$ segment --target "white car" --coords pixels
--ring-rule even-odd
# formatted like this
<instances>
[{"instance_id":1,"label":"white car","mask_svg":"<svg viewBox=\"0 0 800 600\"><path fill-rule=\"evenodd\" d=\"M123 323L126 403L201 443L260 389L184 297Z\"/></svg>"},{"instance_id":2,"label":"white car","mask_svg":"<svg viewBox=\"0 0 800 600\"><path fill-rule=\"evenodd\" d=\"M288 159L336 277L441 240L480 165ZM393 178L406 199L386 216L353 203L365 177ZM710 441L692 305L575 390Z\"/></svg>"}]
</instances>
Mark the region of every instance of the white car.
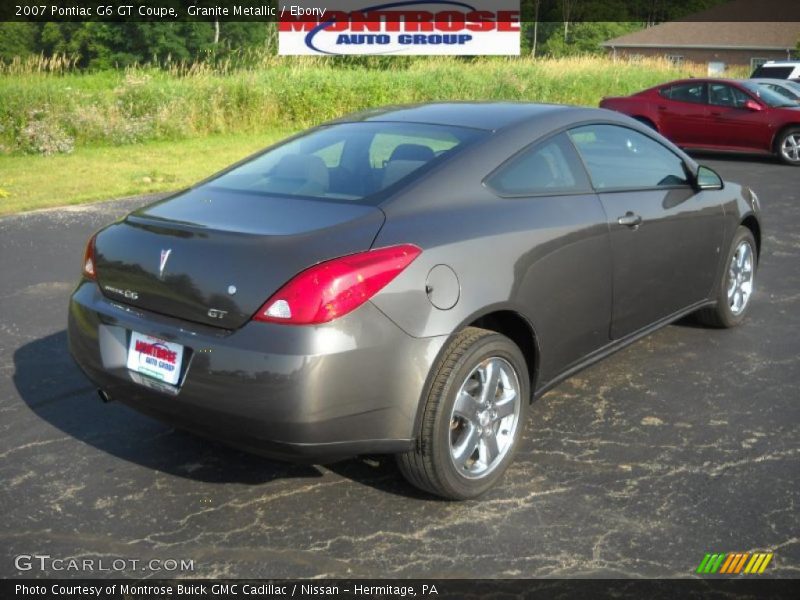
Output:
<instances>
[{"instance_id":1,"label":"white car","mask_svg":"<svg viewBox=\"0 0 800 600\"><path fill-rule=\"evenodd\" d=\"M800 81L800 60L782 60L780 61L769 61L756 68L750 78L790 79L788 80Z\"/></svg>"}]
</instances>

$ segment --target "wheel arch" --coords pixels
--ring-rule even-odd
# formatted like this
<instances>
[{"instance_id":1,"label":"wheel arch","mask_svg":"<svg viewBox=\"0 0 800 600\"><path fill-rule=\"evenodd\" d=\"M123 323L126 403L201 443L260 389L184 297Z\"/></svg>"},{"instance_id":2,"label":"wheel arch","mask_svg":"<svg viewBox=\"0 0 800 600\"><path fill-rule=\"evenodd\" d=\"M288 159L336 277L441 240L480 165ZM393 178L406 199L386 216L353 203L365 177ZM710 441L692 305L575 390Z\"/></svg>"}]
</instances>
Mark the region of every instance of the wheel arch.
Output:
<instances>
[{"instance_id":1,"label":"wheel arch","mask_svg":"<svg viewBox=\"0 0 800 600\"><path fill-rule=\"evenodd\" d=\"M464 326L472 326L496 332L509 338L518 346L525 359L529 377L531 394L532 399L538 373L540 350L537 337L533 327L529 321L519 313L513 310L504 309L492 311L478 317Z\"/></svg>"},{"instance_id":2,"label":"wheel arch","mask_svg":"<svg viewBox=\"0 0 800 600\"><path fill-rule=\"evenodd\" d=\"M793 123L788 123L779 128L775 133L773 137L771 146L772 150L775 154L779 153L778 143L785 132L790 129L796 129L800 130L800 122L791 122Z\"/></svg>"},{"instance_id":3,"label":"wheel arch","mask_svg":"<svg viewBox=\"0 0 800 600\"><path fill-rule=\"evenodd\" d=\"M414 438L418 438L425 406L425 402L437 373L442 363L442 358L456 335L468 327L478 327L504 335L513 341L520 349L525 359L529 374L531 403L535 395L540 353L540 346L533 325L517 311L506 306L492 306L470 316L451 332L447 340L440 348L426 377L418 403L414 423L413 432Z\"/></svg>"},{"instance_id":4,"label":"wheel arch","mask_svg":"<svg viewBox=\"0 0 800 600\"><path fill-rule=\"evenodd\" d=\"M657 125L650 117L643 115L633 115L632 118L644 125L649 127L658 133L659 129Z\"/></svg>"},{"instance_id":5,"label":"wheel arch","mask_svg":"<svg viewBox=\"0 0 800 600\"><path fill-rule=\"evenodd\" d=\"M758 261L760 261L761 255L761 248L762 240L760 224L754 215L750 214L743 219L740 224L750 230L756 242L756 256Z\"/></svg>"}]
</instances>

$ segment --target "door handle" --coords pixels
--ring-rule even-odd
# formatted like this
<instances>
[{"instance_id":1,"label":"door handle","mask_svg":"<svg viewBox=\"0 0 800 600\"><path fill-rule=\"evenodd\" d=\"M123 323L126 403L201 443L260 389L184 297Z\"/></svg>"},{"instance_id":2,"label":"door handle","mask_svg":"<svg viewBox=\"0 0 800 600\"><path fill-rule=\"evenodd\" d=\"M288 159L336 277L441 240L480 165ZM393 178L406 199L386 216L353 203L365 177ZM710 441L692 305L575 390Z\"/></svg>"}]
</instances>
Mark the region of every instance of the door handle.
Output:
<instances>
[{"instance_id":1,"label":"door handle","mask_svg":"<svg viewBox=\"0 0 800 600\"><path fill-rule=\"evenodd\" d=\"M660 111L666 111L667 109L667 107L662 105L660 105L656 108Z\"/></svg>"},{"instance_id":2,"label":"door handle","mask_svg":"<svg viewBox=\"0 0 800 600\"><path fill-rule=\"evenodd\" d=\"M625 226L636 229L642 222L642 217L629 211L625 215L618 218L619 225Z\"/></svg>"},{"instance_id":3,"label":"door handle","mask_svg":"<svg viewBox=\"0 0 800 600\"><path fill-rule=\"evenodd\" d=\"M723 113L722 112L712 111L710 114L717 117L722 116Z\"/></svg>"}]
</instances>

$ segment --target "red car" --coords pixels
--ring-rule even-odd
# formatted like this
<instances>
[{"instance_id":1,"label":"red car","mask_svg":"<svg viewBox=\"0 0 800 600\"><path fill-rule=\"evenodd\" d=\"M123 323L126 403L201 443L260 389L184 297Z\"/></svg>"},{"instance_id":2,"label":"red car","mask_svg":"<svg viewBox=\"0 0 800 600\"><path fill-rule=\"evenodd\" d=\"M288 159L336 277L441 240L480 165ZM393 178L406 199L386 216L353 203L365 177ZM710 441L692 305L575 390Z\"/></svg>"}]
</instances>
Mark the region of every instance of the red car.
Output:
<instances>
[{"instance_id":1,"label":"red car","mask_svg":"<svg viewBox=\"0 0 800 600\"><path fill-rule=\"evenodd\" d=\"M599 106L626 114L648 125L678 145L687 149L764 153L774 154L785 163L800 167L800 105L753 82L717 79L689 79L670 82L626 97L609 97L602 100Z\"/></svg>"}]
</instances>

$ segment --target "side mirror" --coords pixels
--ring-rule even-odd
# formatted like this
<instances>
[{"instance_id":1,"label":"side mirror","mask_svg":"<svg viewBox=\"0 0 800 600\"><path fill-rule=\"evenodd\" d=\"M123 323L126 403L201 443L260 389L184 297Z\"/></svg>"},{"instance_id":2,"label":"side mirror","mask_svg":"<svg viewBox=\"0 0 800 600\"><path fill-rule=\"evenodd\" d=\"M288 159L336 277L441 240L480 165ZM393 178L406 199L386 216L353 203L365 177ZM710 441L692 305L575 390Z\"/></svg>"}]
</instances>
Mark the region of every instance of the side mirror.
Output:
<instances>
[{"instance_id":1,"label":"side mirror","mask_svg":"<svg viewBox=\"0 0 800 600\"><path fill-rule=\"evenodd\" d=\"M720 190L724 188L724 183L722 179L715 171L708 167L700 165L695 176L696 186L699 190Z\"/></svg>"},{"instance_id":2,"label":"side mirror","mask_svg":"<svg viewBox=\"0 0 800 600\"><path fill-rule=\"evenodd\" d=\"M755 112L759 112L763 110L763 107L759 103L752 99L747 99L744 105L745 109Z\"/></svg>"}]
</instances>

